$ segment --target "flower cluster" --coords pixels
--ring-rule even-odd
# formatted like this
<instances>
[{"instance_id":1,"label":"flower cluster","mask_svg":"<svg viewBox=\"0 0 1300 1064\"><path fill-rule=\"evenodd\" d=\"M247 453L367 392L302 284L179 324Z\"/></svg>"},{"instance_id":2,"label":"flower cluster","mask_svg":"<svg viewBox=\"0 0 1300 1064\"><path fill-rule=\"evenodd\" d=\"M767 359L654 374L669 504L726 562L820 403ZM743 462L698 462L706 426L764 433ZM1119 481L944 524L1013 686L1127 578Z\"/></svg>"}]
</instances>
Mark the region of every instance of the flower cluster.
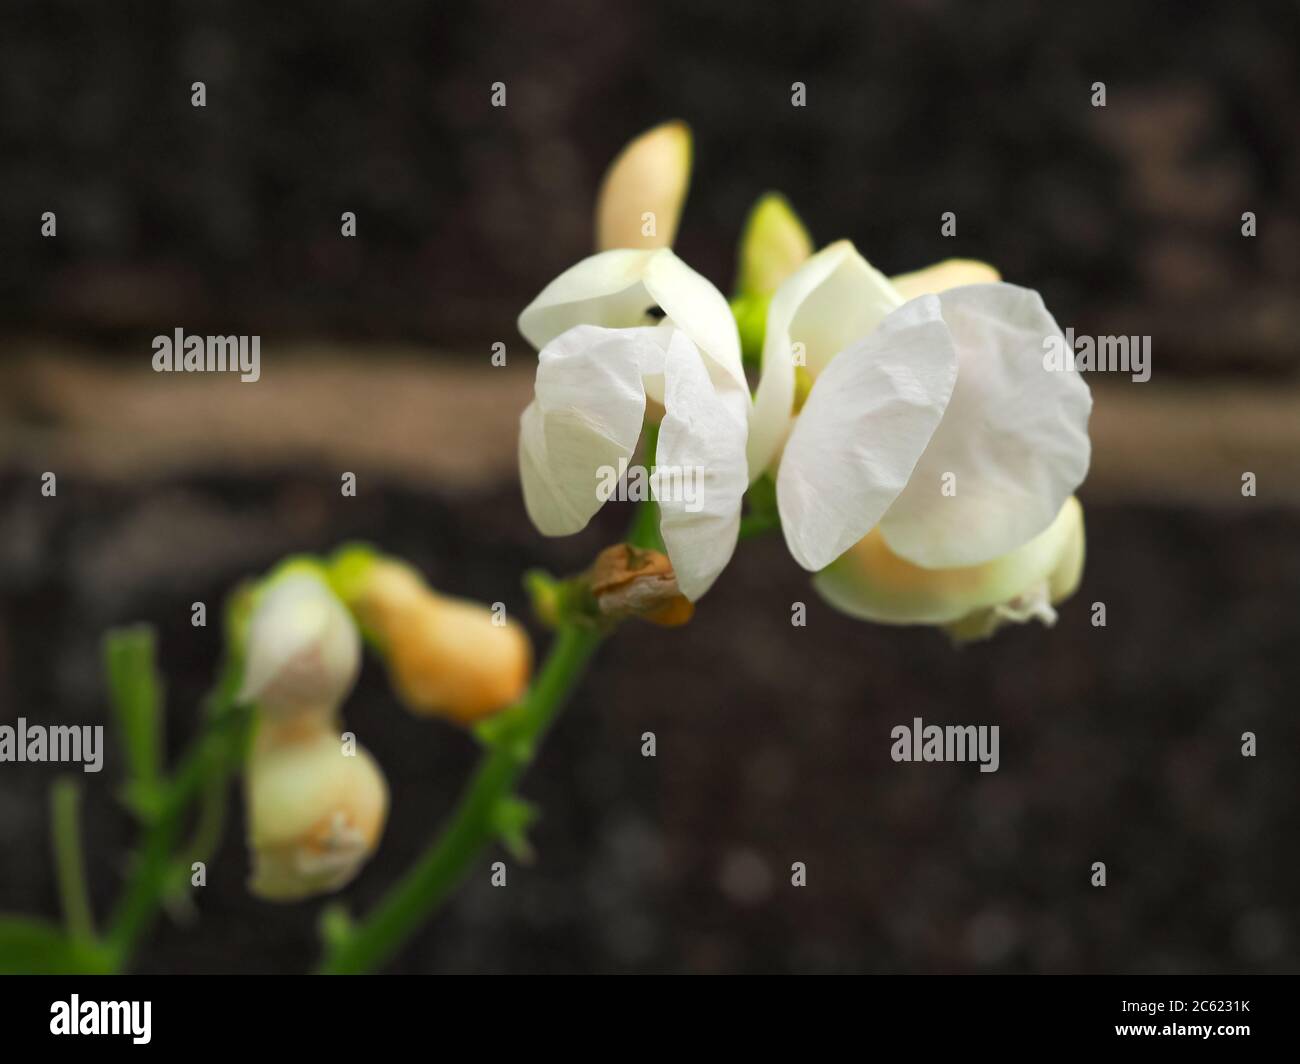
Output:
<instances>
[{"instance_id":1,"label":"flower cluster","mask_svg":"<svg viewBox=\"0 0 1300 1064\"><path fill-rule=\"evenodd\" d=\"M519 456L525 503L533 523L547 536L582 530L602 504L595 471L630 460L650 423L658 422L656 469L692 467L704 470L701 497L691 512L669 494L659 496L660 534L681 592L695 602L710 588L735 551L747 489L761 481L771 489L788 550L827 601L849 614L883 623L940 625L960 640L988 635L1005 621L1055 620L1052 606L1073 592L1081 576L1083 554L1082 509L1072 495L1088 472L1090 393L1077 371L1046 367L1042 352L1063 335L1036 291L1003 282L992 266L959 259L888 279L844 239L814 253L806 232L780 196L764 197L746 225L737 293L731 301L670 249L689 174L689 132L676 123L653 130L627 147L606 176L597 210L600 251L559 274L519 315L519 332L540 351L534 398L521 417Z\"/></svg>"},{"instance_id":2,"label":"flower cluster","mask_svg":"<svg viewBox=\"0 0 1300 1064\"><path fill-rule=\"evenodd\" d=\"M478 721L514 703L526 688L531 670L531 647L523 629L483 605L435 594L410 566L362 547L349 547L328 560L296 559L287 562L246 593L236 642L244 648L243 681L238 700L256 705L258 723L246 763L245 786L248 843L252 858L251 891L269 900L293 900L337 889L349 882L378 847L390 797L384 773L371 755L342 726L341 709L358 679L364 636L386 663L399 700L415 714L441 716L461 725Z\"/></svg>"}]
</instances>

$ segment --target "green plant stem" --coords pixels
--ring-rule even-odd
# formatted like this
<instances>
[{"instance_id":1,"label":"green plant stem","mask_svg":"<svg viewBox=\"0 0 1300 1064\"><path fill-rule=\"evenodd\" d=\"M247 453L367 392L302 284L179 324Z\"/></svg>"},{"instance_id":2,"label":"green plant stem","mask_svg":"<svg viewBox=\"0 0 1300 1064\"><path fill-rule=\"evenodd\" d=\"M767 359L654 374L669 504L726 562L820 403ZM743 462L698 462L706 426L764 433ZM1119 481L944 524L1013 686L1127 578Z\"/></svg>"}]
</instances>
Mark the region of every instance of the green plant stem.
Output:
<instances>
[{"instance_id":1,"label":"green plant stem","mask_svg":"<svg viewBox=\"0 0 1300 1064\"><path fill-rule=\"evenodd\" d=\"M210 723L182 759L175 772L163 787L156 814L150 819L127 886L113 912L106 937L115 970L122 970L129 962L136 943L151 924L175 873L174 855L186 824L186 814L194 798L209 788L224 787L232 765L237 764L251 716L248 707L236 706L233 696L237 673L228 669L212 699Z\"/></svg>"},{"instance_id":2,"label":"green plant stem","mask_svg":"<svg viewBox=\"0 0 1300 1064\"><path fill-rule=\"evenodd\" d=\"M660 512L658 504L653 500L644 500L637 505L627 535L627 542L636 547L655 550L662 552L665 548L660 532ZM648 468L653 468L656 460L659 431L660 426L656 424L647 424L643 433L643 464Z\"/></svg>"},{"instance_id":3,"label":"green plant stem","mask_svg":"<svg viewBox=\"0 0 1300 1064\"><path fill-rule=\"evenodd\" d=\"M75 780L69 777L60 777L51 790L52 841L59 891L66 929L71 937L83 941L94 941L93 921L85 876L79 820L80 790Z\"/></svg>"},{"instance_id":4,"label":"green plant stem","mask_svg":"<svg viewBox=\"0 0 1300 1064\"><path fill-rule=\"evenodd\" d=\"M348 933L329 942L319 971L330 975L367 972L388 959L463 879L486 846L499 834L499 804L512 798L518 780L533 760L542 737L558 715L603 636L591 629L568 626L559 629L537 678L522 702L509 711L450 819L419 860L366 918L356 924Z\"/></svg>"},{"instance_id":5,"label":"green plant stem","mask_svg":"<svg viewBox=\"0 0 1300 1064\"><path fill-rule=\"evenodd\" d=\"M744 541L764 534L780 527L779 515L763 513L758 514L748 514L742 517L738 537L739 541Z\"/></svg>"},{"instance_id":6,"label":"green plant stem","mask_svg":"<svg viewBox=\"0 0 1300 1064\"><path fill-rule=\"evenodd\" d=\"M633 521L627 533L627 542L636 547L660 551L665 549L659 529L660 512L657 503L653 501L646 501L639 504Z\"/></svg>"}]
</instances>

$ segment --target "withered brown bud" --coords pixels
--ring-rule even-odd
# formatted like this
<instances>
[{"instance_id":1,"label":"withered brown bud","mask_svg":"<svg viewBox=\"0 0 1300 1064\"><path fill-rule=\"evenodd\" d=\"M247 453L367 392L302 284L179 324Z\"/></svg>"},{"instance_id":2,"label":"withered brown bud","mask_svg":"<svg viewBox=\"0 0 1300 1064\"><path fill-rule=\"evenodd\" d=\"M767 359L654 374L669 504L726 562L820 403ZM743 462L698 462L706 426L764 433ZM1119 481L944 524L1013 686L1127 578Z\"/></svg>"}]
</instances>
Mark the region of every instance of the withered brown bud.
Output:
<instances>
[{"instance_id":1,"label":"withered brown bud","mask_svg":"<svg viewBox=\"0 0 1300 1064\"><path fill-rule=\"evenodd\" d=\"M679 590L674 570L668 558L658 551L634 547L628 544L618 544L607 548L598 555L586 576L601 617L614 621L636 617L664 627L674 627L686 624L693 616L694 606Z\"/></svg>"}]
</instances>

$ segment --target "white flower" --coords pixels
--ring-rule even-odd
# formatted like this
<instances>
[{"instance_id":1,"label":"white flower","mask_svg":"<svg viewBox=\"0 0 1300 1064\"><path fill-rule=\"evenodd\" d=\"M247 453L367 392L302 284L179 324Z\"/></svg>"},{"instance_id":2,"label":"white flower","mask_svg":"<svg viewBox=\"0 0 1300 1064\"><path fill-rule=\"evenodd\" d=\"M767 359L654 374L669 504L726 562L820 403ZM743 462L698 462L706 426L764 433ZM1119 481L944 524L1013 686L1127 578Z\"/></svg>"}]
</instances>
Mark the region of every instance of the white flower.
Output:
<instances>
[{"instance_id":1,"label":"white flower","mask_svg":"<svg viewBox=\"0 0 1300 1064\"><path fill-rule=\"evenodd\" d=\"M521 416L520 461L525 503L531 519L544 535L557 536L579 532L604 503L598 492L599 470L632 458L646 418L647 398L664 406L655 462L660 470L702 471L696 502L660 491L661 533L682 593L694 601L707 591L732 554L738 535L741 500L747 484L745 447L749 402L735 323L721 293L667 249L606 251L581 261L547 286L519 317L519 330L540 352L534 399Z\"/></svg>"},{"instance_id":2,"label":"white flower","mask_svg":"<svg viewBox=\"0 0 1300 1064\"><path fill-rule=\"evenodd\" d=\"M950 263L891 282L868 264L847 241L818 252L785 280L771 301L748 448L751 481L776 466L778 506L788 546L799 564L821 571L875 528L891 553L916 567L942 569L976 566L1009 553L1048 529L1086 473L1091 452L1086 428L1092 400L1080 375L1043 368L1044 339L1062 334L1036 292L1003 283L964 283L993 273L975 263ZM799 379L812 381L800 407Z\"/></svg>"},{"instance_id":3,"label":"white flower","mask_svg":"<svg viewBox=\"0 0 1300 1064\"><path fill-rule=\"evenodd\" d=\"M303 568L275 576L258 594L248 628L246 657L240 700L258 703L263 714L271 717L308 713L332 715L355 682L360 667L361 639L353 618L322 577Z\"/></svg>"}]
</instances>

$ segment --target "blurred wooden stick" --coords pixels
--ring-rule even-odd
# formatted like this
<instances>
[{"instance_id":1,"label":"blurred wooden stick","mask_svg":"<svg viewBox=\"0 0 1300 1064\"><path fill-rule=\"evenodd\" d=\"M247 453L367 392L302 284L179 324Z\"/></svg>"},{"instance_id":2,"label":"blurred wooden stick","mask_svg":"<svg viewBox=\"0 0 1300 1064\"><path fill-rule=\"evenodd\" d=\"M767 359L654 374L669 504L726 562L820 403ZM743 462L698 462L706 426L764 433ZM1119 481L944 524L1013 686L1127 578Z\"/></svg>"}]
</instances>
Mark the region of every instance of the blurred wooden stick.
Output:
<instances>
[{"instance_id":1,"label":"blurred wooden stick","mask_svg":"<svg viewBox=\"0 0 1300 1064\"><path fill-rule=\"evenodd\" d=\"M256 473L297 467L375 473L417 486L452 492L499 486L516 478L517 418L531 396L536 357L522 342L511 347L508 367L492 367L488 347L478 356L451 357L413 349L299 344L287 349L263 343L262 380L245 385L232 377L153 373L146 345L136 357L94 358L83 352L26 343L0 370L0 466L28 473L50 470L106 479L172 479L200 472ZM1085 500L1232 506L1254 504L1300 506L1300 382L1154 378L1145 384L1094 375L1093 465L1083 492ZM1240 488L1245 471L1257 475L1258 499L1244 500Z\"/></svg>"}]
</instances>

